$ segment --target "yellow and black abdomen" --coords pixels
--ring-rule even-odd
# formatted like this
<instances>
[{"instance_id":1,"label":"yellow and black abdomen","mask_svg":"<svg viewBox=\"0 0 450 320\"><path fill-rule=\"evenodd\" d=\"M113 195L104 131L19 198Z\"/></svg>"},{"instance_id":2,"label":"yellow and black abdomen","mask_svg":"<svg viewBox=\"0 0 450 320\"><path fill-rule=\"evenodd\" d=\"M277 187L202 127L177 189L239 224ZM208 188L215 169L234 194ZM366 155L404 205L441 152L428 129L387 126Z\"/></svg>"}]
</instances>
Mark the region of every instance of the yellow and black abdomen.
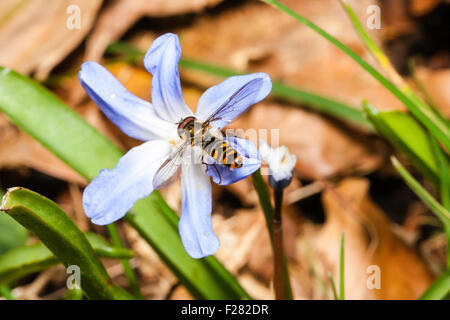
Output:
<instances>
[{"instance_id":1,"label":"yellow and black abdomen","mask_svg":"<svg viewBox=\"0 0 450 320\"><path fill-rule=\"evenodd\" d=\"M221 138L210 134L206 134L203 143L203 148L216 162L216 163L228 166L233 169L242 167L242 159L239 155L236 150Z\"/></svg>"}]
</instances>

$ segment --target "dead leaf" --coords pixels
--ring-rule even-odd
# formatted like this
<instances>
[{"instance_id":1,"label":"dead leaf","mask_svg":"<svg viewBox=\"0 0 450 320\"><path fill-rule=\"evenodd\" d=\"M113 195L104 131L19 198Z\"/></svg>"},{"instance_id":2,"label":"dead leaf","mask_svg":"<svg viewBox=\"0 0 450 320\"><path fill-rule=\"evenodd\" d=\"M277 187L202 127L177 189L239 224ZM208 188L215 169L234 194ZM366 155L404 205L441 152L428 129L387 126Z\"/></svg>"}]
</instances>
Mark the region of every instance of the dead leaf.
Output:
<instances>
[{"instance_id":1,"label":"dead leaf","mask_svg":"<svg viewBox=\"0 0 450 320\"><path fill-rule=\"evenodd\" d=\"M431 11L438 5L443 1L441 0L411 0L410 3L410 12L415 16L421 16L425 15Z\"/></svg>"},{"instance_id":2,"label":"dead leaf","mask_svg":"<svg viewBox=\"0 0 450 320\"><path fill-rule=\"evenodd\" d=\"M0 65L4 65L25 74L35 73L35 77L39 80L45 79L51 70L74 50L82 41L91 28L103 0L36 0L32 1L16 0L10 0L0 2ZM72 14L77 14L78 10L80 14L80 28L68 28ZM76 6L74 11L70 11L70 6Z\"/></svg>"},{"instance_id":3,"label":"dead leaf","mask_svg":"<svg viewBox=\"0 0 450 320\"><path fill-rule=\"evenodd\" d=\"M408 13L409 0L398 0L396 1L383 1L382 16L382 21L384 30L385 29L384 33L386 40L391 40L402 36L409 35L413 34L416 30L416 28L412 18Z\"/></svg>"}]
</instances>

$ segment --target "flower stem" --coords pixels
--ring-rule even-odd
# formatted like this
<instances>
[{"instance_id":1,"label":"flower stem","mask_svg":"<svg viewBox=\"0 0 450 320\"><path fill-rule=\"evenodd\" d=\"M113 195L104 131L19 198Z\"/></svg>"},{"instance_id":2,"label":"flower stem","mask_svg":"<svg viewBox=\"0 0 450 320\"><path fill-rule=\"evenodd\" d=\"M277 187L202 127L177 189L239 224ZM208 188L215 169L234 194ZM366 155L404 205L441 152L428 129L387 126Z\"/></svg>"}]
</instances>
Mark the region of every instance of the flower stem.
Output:
<instances>
[{"instance_id":1,"label":"flower stem","mask_svg":"<svg viewBox=\"0 0 450 320\"><path fill-rule=\"evenodd\" d=\"M273 219L273 243L274 275L274 285L276 297L277 300L285 300L284 277L283 245L282 228L282 216L281 211L283 195L283 189L274 189L275 209Z\"/></svg>"},{"instance_id":2,"label":"flower stem","mask_svg":"<svg viewBox=\"0 0 450 320\"><path fill-rule=\"evenodd\" d=\"M125 275L129 283L131 290L133 294L137 299L142 300L143 298L136 276L128 259L121 259L122 267L123 265ZM112 223L113 224L106 225L111 238L112 243L117 247L122 248L124 247L120 238L116 225Z\"/></svg>"},{"instance_id":3,"label":"flower stem","mask_svg":"<svg viewBox=\"0 0 450 320\"><path fill-rule=\"evenodd\" d=\"M277 301L283 299L288 300L292 300L293 296L291 288L287 261L284 254L281 227L282 227L281 220L282 190L280 196L276 195L277 191L275 189L275 212L270 201L269 193L259 170L257 170L252 175L253 184L258 195L259 201L264 213L273 250L274 270L274 284L276 297Z\"/></svg>"}]
</instances>

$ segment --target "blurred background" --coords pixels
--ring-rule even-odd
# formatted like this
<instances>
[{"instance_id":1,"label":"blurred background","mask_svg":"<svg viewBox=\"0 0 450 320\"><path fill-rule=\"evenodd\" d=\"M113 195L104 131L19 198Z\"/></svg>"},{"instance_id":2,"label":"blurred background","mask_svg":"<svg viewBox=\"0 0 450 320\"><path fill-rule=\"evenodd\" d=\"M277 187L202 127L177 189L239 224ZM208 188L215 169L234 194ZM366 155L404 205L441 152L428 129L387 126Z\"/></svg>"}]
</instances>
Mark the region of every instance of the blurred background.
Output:
<instances>
[{"instance_id":1,"label":"blurred background","mask_svg":"<svg viewBox=\"0 0 450 320\"><path fill-rule=\"evenodd\" d=\"M166 32L179 34L184 57L242 72L266 72L276 81L360 108L364 98L381 110L405 109L398 100L344 53L287 15L259 1L195 0L1 0L0 5L0 64L32 77L49 88L65 102L125 151L140 143L126 136L108 120L83 91L76 76L82 62L90 59L104 64L132 93L150 101L151 77L142 66L142 59L137 50L146 51L156 37ZM350 299L417 299L445 268L445 238L437 220L397 175L389 162L389 156L396 153L387 142L369 130L312 110L308 106L284 101L270 96L232 124L233 128L280 129L280 144L287 146L297 157L294 180L285 192L284 235L295 299L332 299L328 272L338 279L340 236L346 231L345 259L346 297ZM373 4L380 8L380 27L366 30L385 51L398 71L411 86L422 89L447 118L450 114L450 2L443 0L349 0L364 26L371 15L367 10ZM222 244L216 256L238 279L251 296L262 299L273 299L271 247L263 215L250 178L226 187L213 186L213 225ZM106 235L104 228L92 225L85 216L81 205L82 193L87 181L0 114L0 189L21 185L40 193L57 202L74 220L83 231L91 230ZM129 226L119 223L122 238L138 255L133 261L145 299L190 299L189 294L151 248ZM319 25L372 64L376 63L360 40L338 0L286 0L281 2ZM59 299L63 296L67 274L61 265L26 277L19 282L13 293L20 299ZM180 69L185 102L194 109L202 91L223 79L190 69ZM108 271L117 284L127 285L120 261L105 260ZM161 192L171 207L180 212L179 184L175 184ZM0 221L0 254L9 248L8 227ZM374 268L381 270L381 287L377 289L367 284ZM117 41L131 50L117 54ZM33 236L28 236L27 243L37 242ZM432 186L418 175L425 186Z\"/></svg>"}]
</instances>

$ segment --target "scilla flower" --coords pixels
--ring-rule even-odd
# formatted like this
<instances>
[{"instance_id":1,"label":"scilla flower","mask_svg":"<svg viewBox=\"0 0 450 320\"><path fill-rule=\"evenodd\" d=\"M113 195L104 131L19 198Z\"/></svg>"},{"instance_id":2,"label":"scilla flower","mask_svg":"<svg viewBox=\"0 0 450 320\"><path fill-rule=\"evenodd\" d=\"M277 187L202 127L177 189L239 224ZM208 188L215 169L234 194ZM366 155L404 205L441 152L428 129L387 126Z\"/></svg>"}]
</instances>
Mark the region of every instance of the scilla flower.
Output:
<instances>
[{"instance_id":1,"label":"scilla flower","mask_svg":"<svg viewBox=\"0 0 450 320\"><path fill-rule=\"evenodd\" d=\"M259 149L262 161L269 165L269 183L273 189L283 189L289 185L292 179L294 169L296 161L296 156L290 153L287 147L281 146L275 149L271 148L264 140L260 140L260 147Z\"/></svg>"},{"instance_id":2,"label":"scilla flower","mask_svg":"<svg viewBox=\"0 0 450 320\"><path fill-rule=\"evenodd\" d=\"M136 139L146 142L132 149L121 158L114 169L104 169L86 188L83 195L83 206L87 216L91 218L93 223L100 225L109 224L123 217L132 207L136 201L169 184L181 174L182 209L179 230L183 245L191 257L200 258L215 253L219 246L219 241L212 228L211 216L212 206L210 176L215 183L230 184L246 177L260 167L259 155L255 146L248 141L238 138L223 138L216 133L252 105L266 97L271 89L271 80L265 73L259 73L232 77L206 91L200 98L194 115L183 99L177 67L181 52L178 37L173 34L165 34L155 40L144 58L145 67L153 75L151 92L152 104L131 94L105 68L93 62L84 63L79 74L79 80L91 99L98 105L108 118L126 134ZM211 148L212 143L225 142L226 150ZM203 130L209 132L215 130L216 134L207 135L208 142L202 141L205 137ZM194 143L193 136L200 132L202 138ZM211 156L204 150L207 143ZM192 158L192 154L200 154L200 158ZM194 149L201 152L190 152Z\"/></svg>"}]
</instances>

